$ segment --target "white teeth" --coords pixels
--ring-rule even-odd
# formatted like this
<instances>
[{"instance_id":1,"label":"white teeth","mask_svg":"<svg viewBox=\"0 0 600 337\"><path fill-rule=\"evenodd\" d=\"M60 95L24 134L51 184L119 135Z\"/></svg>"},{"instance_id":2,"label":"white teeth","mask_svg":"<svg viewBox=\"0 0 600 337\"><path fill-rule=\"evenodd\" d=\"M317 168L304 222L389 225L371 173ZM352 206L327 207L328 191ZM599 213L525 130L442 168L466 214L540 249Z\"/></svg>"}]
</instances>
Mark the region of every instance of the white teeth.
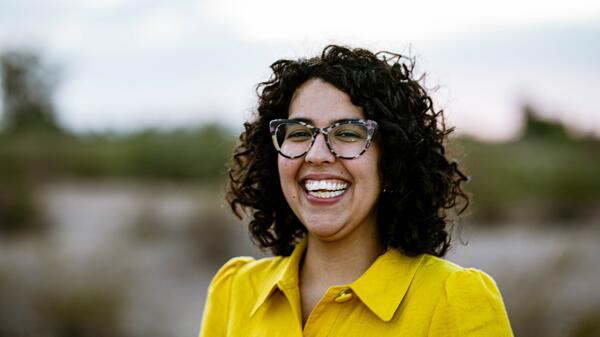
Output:
<instances>
[{"instance_id":1,"label":"white teeth","mask_svg":"<svg viewBox=\"0 0 600 337\"><path fill-rule=\"evenodd\" d=\"M305 187L309 194L319 198L332 198L341 195L346 189L348 185L347 183L339 180L305 180Z\"/></svg>"},{"instance_id":2,"label":"white teeth","mask_svg":"<svg viewBox=\"0 0 600 337\"><path fill-rule=\"evenodd\" d=\"M336 191L308 191L309 195L319 198L324 199L329 198L333 198L338 196L344 193L345 190L340 190Z\"/></svg>"}]
</instances>

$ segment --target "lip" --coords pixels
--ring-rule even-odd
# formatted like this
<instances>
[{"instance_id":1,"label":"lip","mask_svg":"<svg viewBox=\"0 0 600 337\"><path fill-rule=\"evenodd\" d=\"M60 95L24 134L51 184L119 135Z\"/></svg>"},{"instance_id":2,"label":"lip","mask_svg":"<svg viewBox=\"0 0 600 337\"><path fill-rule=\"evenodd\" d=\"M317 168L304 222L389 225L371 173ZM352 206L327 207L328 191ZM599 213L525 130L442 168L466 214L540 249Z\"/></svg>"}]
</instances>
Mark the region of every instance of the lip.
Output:
<instances>
[{"instance_id":1,"label":"lip","mask_svg":"<svg viewBox=\"0 0 600 337\"><path fill-rule=\"evenodd\" d=\"M343 199L347 193L351 185L351 184L348 180L336 175L325 173L312 173L304 176L300 179L299 183L303 191L304 196L308 200L310 204L317 205L331 205L336 203ZM332 198L328 198L324 199L313 196L308 193L304 186L306 180L339 180L344 182L348 184L348 186L344 192L340 195Z\"/></svg>"},{"instance_id":2,"label":"lip","mask_svg":"<svg viewBox=\"0 0 600 337\"><path fill-rule=\"evenodd\" d=\"M303 190L304 195L305 197L309 202L310 203L314 205L331 205L336 203L343 199L346 194L347 194L347 190L342 193L341 195L331 198L318 198L309 194L306 190Z\"/></svg>"},{"instance_id":3,"label":"lip","mask_svg":"<svg viewBox=\"0 0 600 337\"><path fill-rule=\"evenodd\" d=\"M343 181L349 184L351 183L348 180L336 175L323 173L313 173L303 176L300 180L300 182L303 183L307 180L338 180Z\"/></svg>"}]
</instances>

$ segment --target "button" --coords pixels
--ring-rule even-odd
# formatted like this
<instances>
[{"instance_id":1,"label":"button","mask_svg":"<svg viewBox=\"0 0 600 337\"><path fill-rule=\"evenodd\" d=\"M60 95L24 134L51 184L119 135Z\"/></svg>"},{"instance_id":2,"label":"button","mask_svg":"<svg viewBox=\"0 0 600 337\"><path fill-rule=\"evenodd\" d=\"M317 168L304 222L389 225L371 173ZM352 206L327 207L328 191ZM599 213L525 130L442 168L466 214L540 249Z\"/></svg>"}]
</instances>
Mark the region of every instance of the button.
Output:
<instances>
[{"instance_id":1,"label":"button","mask_svg":"<svg viewBox=\"0 0 600 337\"><path fill-rule=\"evenodd\" d=\"M334 300L337 303L343 303L348 301L352 299L353 295L351 291L352 290L347 289L343 289Z\"/></svg>"}]
</instances>

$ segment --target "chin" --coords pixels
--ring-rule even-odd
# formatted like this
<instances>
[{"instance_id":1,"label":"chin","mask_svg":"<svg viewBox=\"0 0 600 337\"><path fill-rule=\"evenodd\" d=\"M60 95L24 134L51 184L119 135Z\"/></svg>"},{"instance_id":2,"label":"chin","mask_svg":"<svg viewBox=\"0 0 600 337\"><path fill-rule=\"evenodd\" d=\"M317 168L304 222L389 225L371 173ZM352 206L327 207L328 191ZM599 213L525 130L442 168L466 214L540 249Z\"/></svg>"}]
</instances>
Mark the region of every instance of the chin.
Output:
<instances>
[{"instance_id":1,"label":"chin","mask_svg":"<svg viewBox=\"0 0 600 337\"><path fill-rule=\"evenodd\" d=\"M341 232L344 227L342 224L333 224L314 224L309 226L305 226L310 235L317 237L321 239L326 240L330 239L332 240L336 238L337 234Z\"/></svg>"}]
</instances>

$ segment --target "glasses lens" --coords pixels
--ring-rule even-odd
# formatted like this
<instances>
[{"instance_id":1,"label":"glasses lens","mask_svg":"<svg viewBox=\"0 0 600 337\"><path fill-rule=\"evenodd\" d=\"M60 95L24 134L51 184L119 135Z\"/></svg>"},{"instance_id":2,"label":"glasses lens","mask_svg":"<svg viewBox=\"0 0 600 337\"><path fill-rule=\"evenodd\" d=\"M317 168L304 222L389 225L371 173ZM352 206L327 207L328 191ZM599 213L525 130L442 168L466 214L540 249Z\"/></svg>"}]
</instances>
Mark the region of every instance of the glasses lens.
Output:
<instances>
[{"instance_id":1,"label":"glasses lens","mask_svg":"<svg viewBox=\"0 0 600 337\"><path fill-rule=\"evenodd\" d=\"M368 129L365 125L359 124L342 124L332 129L329 133L329 139L332 149L338 155L342 157L353 157L359 155L367 146L369 135Z\"/></svg>"},{"instance_id":2,"label":"glasses lens","mask_svg":"<svg viewBox=\"0 0 600 337\"><path fill-rule=\"evenodd\" d=\"M275 138L281 153L289 157L294 157L299 156L308 151L312 141L312 134L310 129L303 125L296 123L290 122L288 123L283 123L278 125L275 132Z\"/></svg>"}]
</instances>

